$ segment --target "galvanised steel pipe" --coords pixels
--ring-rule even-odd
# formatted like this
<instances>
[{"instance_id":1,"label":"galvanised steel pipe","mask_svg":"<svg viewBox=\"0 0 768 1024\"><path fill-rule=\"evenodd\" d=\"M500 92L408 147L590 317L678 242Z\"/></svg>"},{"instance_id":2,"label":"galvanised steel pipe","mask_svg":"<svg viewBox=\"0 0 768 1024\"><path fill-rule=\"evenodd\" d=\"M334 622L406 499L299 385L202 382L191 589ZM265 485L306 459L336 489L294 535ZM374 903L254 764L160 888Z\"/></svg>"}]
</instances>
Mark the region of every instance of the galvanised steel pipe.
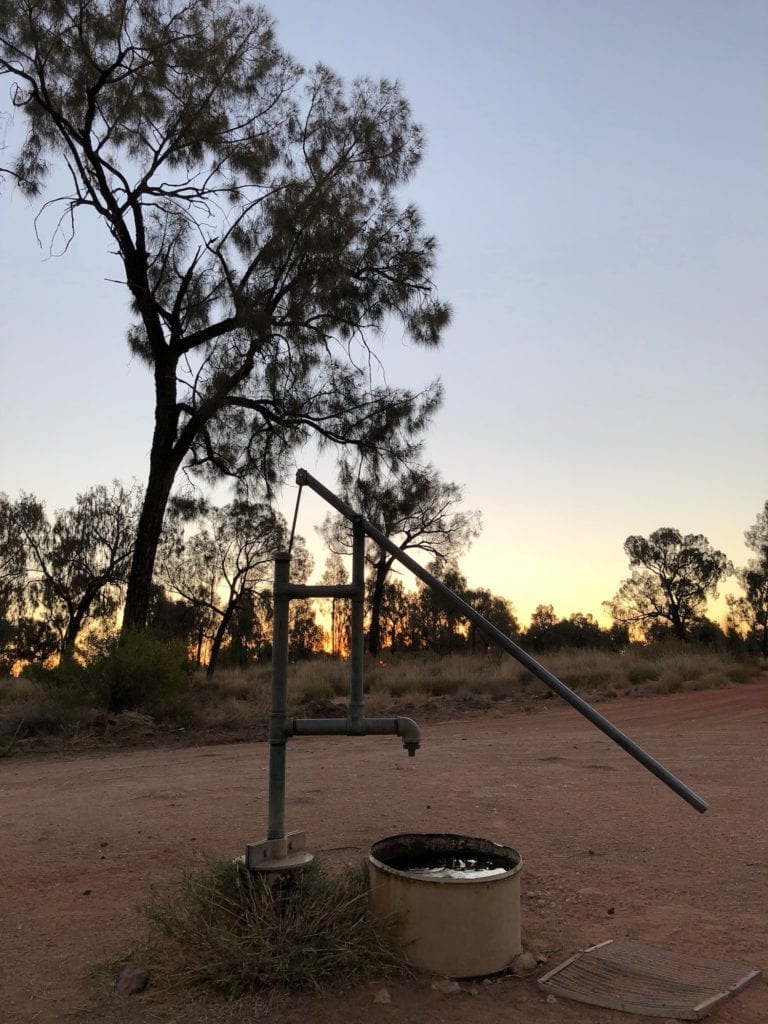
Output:
<instances>
[{"instance_id":1,"label":"galvanised steel pipe","mask_svg":"<svg viewBox=\"0 0 768 1024\"><path fill-rule=\"evenodd\" d=\"M290 573L290 552L278 552L275 557L273 593L274 602L272 666L272 692L269 725L269 779L267 840L283 839L285 835L285 800L287 695L288 675L289 619L289 598L280 592L287 585Z\"/></svg>"},{"instance_id":2,"label":"galvanised steel pipe","mask_svg":"<svg viewBox=\"0 0 768 1024\"><path fill-rule=\"evenodd\" d=\"M340 599L353 599L358 591L352 584L340 585L311 585L292 583L288 583L280 586L279 591L280 596L289 599L308 599L317 598Z\"/></svg>"},{"instance_id":3,"label":"galvanised steel pipe","mask_svg":"<svg viewBox=\"0 0 768 1024\"><path fill-rule=\"evenodd\" d=\"M357 513L304 469L299 469L296 475L296 484L308 486L347 519L360 522L367 535L409 569L420 579L500 646L655 776L701 814L709 808L707 803L666 768L609 721L466 602L455 594L443 583L426 570L372 524Z\"/></svg>"},{"instance_id":4,"label":"galvanised steel pipe","mask_svg":"<svg viewBox=\"0 0 768 1024\"><path fill-rule=\"evenodd\" d=\"M362 718L356 721L351 718L343 719L313 719L289 718L286 722L287 735L304 736L348 736L397 735L403 739L403 745L410 756L415 756L416 749L420 746L420 730L416 722L406 717L386 718Z\"/></svg>"},{"instance_id":5,"label":"galvanised steel pipe","mask_svg":"<svg viewBox=\"0 0 768 1024\"><path fill-rule=\"evenodd\" d=\"M363 700L364 688L364 563L365 534L361 523L357 517L353 523L352 581L355 594L351 600L350 617L350 701L349 714L353 727L358 734L363 734L364 706Z\"/></svg>"}]
</instances>

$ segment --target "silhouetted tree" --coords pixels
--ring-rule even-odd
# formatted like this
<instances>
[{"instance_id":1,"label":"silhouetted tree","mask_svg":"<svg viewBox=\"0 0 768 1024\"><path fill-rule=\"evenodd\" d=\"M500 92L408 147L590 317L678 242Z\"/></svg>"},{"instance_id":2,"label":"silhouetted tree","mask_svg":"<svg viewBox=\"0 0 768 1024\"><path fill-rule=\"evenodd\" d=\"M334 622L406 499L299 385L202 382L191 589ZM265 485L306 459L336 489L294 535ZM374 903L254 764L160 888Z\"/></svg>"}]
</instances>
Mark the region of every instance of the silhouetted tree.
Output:
<instances>
[{"instance_id":1,"label":"silhouetted tree","mask_svg":"<svg viewBox=\"0 0 768 1024\"><path fill-rule=\"evenodd\" d=\"M359 79L348 90L326 66L307 72L276 45L271 18L263 8L229 0L20 0L0 4L0 73L11 76L13 105L26 115L27 134L12 170L26 195L38 196L50 165L57 161L68 172L72 187L61 203L60 230L72 230L82 207L108 228L135 314L127 337L132 351L150 367L154 380L155 410L148 477L126 597L124 630L144 628L147 620L155 559L165 511L176 473L183 464L207 480L228 477L268 485L281 478L289 452L312 437L321 444L355 446L370 458L401 458L440 400L437 385L419 394L387 386L373 372L366 339L396 317L415 344L436 346L450 313L433 293L434 240L425 233L417 210L399 202L399 189L415 171L422 153L422 135L397 84Z\"/></svg>"},{"instance_id":2,"label":"silhouetted tree","mask_svg":"<svg viewBox=\"0 0 768 1024\"><path fill-rule=\"evenodd\" d=\"M744 597L728 596L727 600L729 608L729 625L736 630L754 641L764 659L768 658L768 500L759 514L755 524L745 532L745 545L755 554L745 566L736 570L736 576L744 591Z\"/></svg>"},{"instance_id":3,"label":"silhouetted tree","mask_svg":"<svg viewBox=\"0 0 768 1024\"><path fill-rule=\"evenodd\" d=\"M89 619L107 617L114 614L120 604L120 588L124 585L133 553L140 498L138 489L114 481L110 489L100 484L77 497L73 508L57 510L51 522L47 517L44 504L31 495L22 496L12 507L12 523L24 547L27 581L33 606L39 606L50 625L58 632L62 653L72 648L81 630Z\"/></svg>"},{"instance_id":4,"label":"silhouetted tree","mask_svg":"<svg viewBox=\"0 0 768 1024\"><path fill-rule=\"evenodd\" d=\"M551 634L558 621L552 605L539 604L532 613L530 625L525 633L526 646L536 649L547 648Z\"/></svg>"},{"instance_id":5,"label":"silhouetted tree","mask_svg":"<svg viewBox=\"0 0 768 1024\"><path fill-rule=\"evenodd\" d=\"M506 598L496 595L484 588L466 590L462 596L474 609L506 635L513 638L519 633L519 625L512 603ZM492 649L500 650L471 620L468 625L470 650L473 654L478 643L486 652Z\"/></svg>"},{"instance_id":6,"label":"silhouetted tree","mask_svg":"<svg viewBox=\"0 0 768 1024\"><path fill-rule=\"evenodd\" d=\"M604 603L616 622L638 630L646 636L654 624L669 624L678 640L687 641L690 628L703 617L707 596L717 596L717 584L733 570L725 554L715 549L703 535L683 535L674 528L660 528L647 538L635 535L628 537L624 545L633 573L622 584L612 600Z\"/></svg>"},{"instance_id":7,"label":"silhouetted tree","mask_svg":"<svg viewBox=\"0 0 768 1024\"><path fill-rule=\"evenodd\" d=\"M444 654L452 654L464 648L467 642L466 621L453 605L428 586L419 581L414 601L415 605L410 618L411 630L415 648L435 651ZM467 582L456 562L434 561L428 565L428 571L442 582L459 597L464 597L467 589Z\"/></svg>"},{"instance_id":8,"label":"silhouetted tree","mask_svg":"<svg viewBox=\"0 0 768 1024\"><path fill-rule=\"evenodd\" d=\"M331 656L336 657L349 650L351 615L350 602L344 599L330 598L325 603L329 606L331 623L330 637L331 645ZM340 555L332 552L327 558L324 572L319 582L326 585L343 585L349 583L349 574Z\"/></svg>"},{"instance_id":9,"label":"silhouetted tree","mask_svg":"<svg viewBox=\"0 0 768 1024\"><path fill-rule=\"evenodd\" d=\"M187 535L188 523L183 517L174 521L175 540L165 540L159 564L160 579L169 590L197 609L200 624L210 617L213 624L207 670L208 677L213 675L222 645L239 608L243 608L272 580L274 552L286 544L287 530L284 518L267 504L237 501L221 508L204 504L198 506L194 520L195 530Z\"/></svg>"},{"instance_id":10,"label":"silhouetted tree","mask_svg":"<svg viewBox=\"0 0 768 1024\"><path fill-rule=\"evenodd\" d=\"M619 650L629 642L627 627L615 624L609 629L603 629L590 613L574 612L567 618L557 619L552 605L539 605L532 615L531 624L524 637L524 646L540 650L556 650L564 648L582 648L613 650Z\"/></svg>"},{"instance_id":11,"label":"silhouetted tree","mask_svg":"<svg viewBox=\"0 0 768 1024\"><path fill-rule=\"evenodd\" d=\"M6 639L12 629L12 619L21 615L24 609L24 601L26 578L25 554L21 535L14 523L13 505L5 494L0 494L0 630Z\"/></svg>"},{"instance_id":12,"label":"silhouetted tree","mask_svg":"<svg viewBox=\"0 0 768 1024\"><path fill-rule=\"evenodd\" d=\"M467 548L480 531L480 513L459 510L463 492L456 484L444 482L432 466L402 466L396 471L388 473L372 473L349 483L345 491L345 499L403 551L422 551L432 556L436 564L452 562ZM371 654L376 655L381 647L381 616L385 582L396 558L371 541L366 546L366 558L370 567L368 647ZM351 524L342 517L327 517L322 529L325 538L335 552L349 552L351 548Z\"/></svg>"}]
</instances>

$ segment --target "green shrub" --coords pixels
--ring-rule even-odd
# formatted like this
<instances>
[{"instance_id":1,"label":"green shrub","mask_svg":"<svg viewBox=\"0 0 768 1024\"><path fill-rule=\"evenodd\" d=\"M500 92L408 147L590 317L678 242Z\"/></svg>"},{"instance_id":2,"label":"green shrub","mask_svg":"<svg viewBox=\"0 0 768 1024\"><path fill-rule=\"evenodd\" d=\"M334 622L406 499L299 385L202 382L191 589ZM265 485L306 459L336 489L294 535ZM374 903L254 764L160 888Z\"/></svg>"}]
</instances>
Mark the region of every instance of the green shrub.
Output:
<instances>
[{"instance_id":1,"label":"green shrub","mask_svg":"<svg viewBox=\"0 0 768 1024\"><path fill-rule=\"evenodd\" d=\"M28 675L42 685L46 698L46 702L62 722L66 722L79 712L93 707L100 708L108 708L108 691L103 678L96 669L97 662L90 666L85 666L71 655L64 654L57 667L47 668L40 665L30 665L26 671Z\"/></svg>"},{"instance_id":2,"label":"green shrub","mask_svg":"<svg viewBox=\"0 0 768 1024\"><path fill-rule=\"evenodd\" d=\"M108 653L85 665L70 656L63 656L57 668L48 670L37 667L31 672L42 684L53 707L66 719L77 709L100 708L116 713L126 710L139 711L156 716L175 714L182 705L191 685L191 667L183 641L161 639L144 633L137 633L114 645Z\"/></svg>"},{"instance_id":3,"label":"green shrub","mask_svg":"<svg viewBox=\"0 0 768 1024\"><path fill-rule=\"evenodd\" d=\"M98 678L101 689L107 696L107 705L109 711L137 710L156 716L174 714L179 710L191 690L192 668L185 645L182 641L157 638L145 633L130 634L105 657L87 668L87 672Z\"/></svg>"}]
</instances>

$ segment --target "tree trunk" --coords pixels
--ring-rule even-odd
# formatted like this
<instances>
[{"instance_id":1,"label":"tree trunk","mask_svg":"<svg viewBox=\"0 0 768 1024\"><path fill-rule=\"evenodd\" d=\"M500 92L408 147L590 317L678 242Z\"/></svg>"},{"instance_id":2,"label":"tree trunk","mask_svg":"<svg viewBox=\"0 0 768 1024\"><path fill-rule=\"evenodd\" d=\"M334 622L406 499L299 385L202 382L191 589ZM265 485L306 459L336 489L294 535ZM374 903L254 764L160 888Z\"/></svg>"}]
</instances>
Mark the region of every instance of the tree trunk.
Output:
<instances>
[{"instance_id":1,"label":"tree trunk","mask_svg":"<svg viewBox=\"0 0 768 1024\"><path fill-rule=\"evenodd\" d=\"M382 556L376 564L374 586L371 600L370 623L368 637L368 645L369 653L373 656L378 655L381 645L381 611L383 600L385 579L389 568L392 563Z\"/></svg>"},{"instance_id":2,"label":"tree trunk","mask_svg":"<svg viewBox=\"0 0 768 1024\"><path fill-rule=\"evenodd\" d=\"M75 610L70 616L68 624L62 640L62 653L74 647L77 637L81 631L84 619L96 595L92 594L83 598Z\"/></svg>"},{"instance_id":3,"label":"tree trunk","mask_svg":"<svg viewBox=\"0 0 768 1024\"><path fill-rule=\"evenodd\" d=\"M206 677L210 679L213 675L223 641L233 616L240 595L238 593L229 603L224 613L214 636L206 673Z\"/></svg>"},{"instance_id":4,"label":"tree trunk","mask_svg":"<svg viewBox=\"0 0 768 1024\"><path fill-rule=\"evenodd\" d=\"M146 491L137 529L136 540L128 581L122 629L123 636L146 628L150 607L151 590L155 563L166 508L178 466L179 461L171 450L163 457L152 457Z\"/></svg>"}]
</instances>

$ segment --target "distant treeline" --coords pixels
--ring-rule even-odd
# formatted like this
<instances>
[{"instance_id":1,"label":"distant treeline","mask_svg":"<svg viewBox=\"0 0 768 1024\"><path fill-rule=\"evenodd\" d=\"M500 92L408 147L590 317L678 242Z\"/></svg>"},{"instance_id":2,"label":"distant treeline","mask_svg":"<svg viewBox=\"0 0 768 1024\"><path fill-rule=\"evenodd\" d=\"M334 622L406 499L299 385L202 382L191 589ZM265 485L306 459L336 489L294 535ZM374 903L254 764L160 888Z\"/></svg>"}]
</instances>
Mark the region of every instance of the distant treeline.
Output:
<instances>
[{"instance_id":1,"label":"distant treeline","mask_svg":"<svg viewBox=\"0 0 768 1024\"><path fill-rule=\"evenodd\" d=\"M589 613L577 612L560 619L551 605L540 604L524 628L509 598L469 586L457 559L479 530L479 516L458 510L460 491L432 473L398 496L371 491L362 495L366 516L379 522L397 544L431 553L430 571L507 635L531 650L578 648L618 650L630 643L656 643L671 639L765 654L768 637L768 502L744 537L755 557L738 570L703 537L663 527L646 537L630 536L624 544L632 572L606 604L614 623L605 629ZM109 648L118 634L126 576L132 558L141 498L137 488L114 482L79 495L73 507L49 515L41 501L26 494L14 502L0 495L0 669L9 673L28 663L50 663L69 652L89 661ZM237 501L219 508L202 499L175 498L169 506L156 565L148 627L155 636L184 640L192 661L212 673L218 664L246 668L271 656L272 554L288 543L286 520L267 503ZM369 651L460 653L489 650L489 642L480 631L426 586L410 590L391 572L393 560L371 543L367 549L367 642ZM350 648L349 604L342 599L291 602L291 654L296 660L319 655L344 656ZM341 585L349 580L344 554L350 545L344 521L329 517L321 529L331 549L320 582ZM725 631L705 616L706 600L729 575L735 575L743 594L727 596L729 615ZM293 541L292 580L306 582L315 568L303 538Z\"/></svg>"}]
</instances>

